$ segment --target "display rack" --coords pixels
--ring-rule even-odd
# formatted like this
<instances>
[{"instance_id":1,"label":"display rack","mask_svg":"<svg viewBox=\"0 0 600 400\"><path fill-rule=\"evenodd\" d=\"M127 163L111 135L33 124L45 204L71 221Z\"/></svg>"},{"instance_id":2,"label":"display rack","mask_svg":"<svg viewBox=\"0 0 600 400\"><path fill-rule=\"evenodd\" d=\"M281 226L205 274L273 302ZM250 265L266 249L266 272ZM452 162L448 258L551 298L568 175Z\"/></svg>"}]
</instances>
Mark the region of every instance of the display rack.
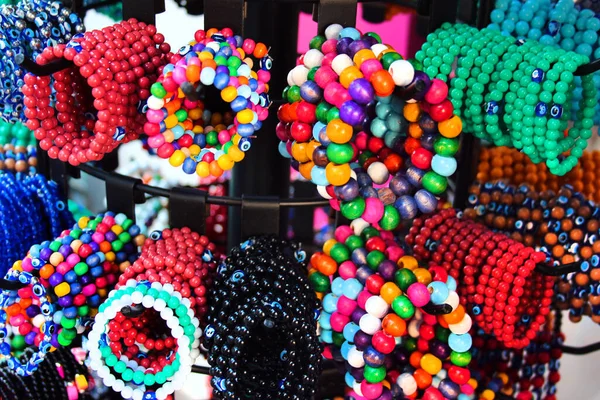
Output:
<instances>
[{"instance_id":1,"label":"display rack","mask_svg":"<svg viewBox=\"0 0 600 400\"><path fill-rule=\"evenodd\" d=\"M247 153L244 163L234 167L229 185L229 197L210 196L207 192L191 188L179 187L165 189L144 184L141 180L115 173L118 163L116 152L108 155L101 162L84 164L74 167L57 160L51 160L44 151L38 150L38 170L49 178L57 182L63 194L68 194L70 178L79 178L83 172L105 182L107 206L111 211L124 213L135 220L135 206L144 202L149 195L170 198L169 217L171 227L187 227L204 234L208 204L229 206L228 231L228 249L253 235L264 234L280 235L286 232L290 208L305 213L297 229L307 238L312 234L312 220L306 212L316 207L329 206L328 201L318 197L309 197L316 190L302 186L303 198L290 198L290 161L280 156L277 148L279 141L274 133L277 122L276 112L272 112L264 123L256 145L261 147ZM321 33L331 22L353 27L356 20L357 0L204 0L205 27L218 28L228 27L245 37L251 37L271 46L270 53L277 66L272 70L271 96L281 93L286 83L286 73L295 65L298 23L301 4L312 4L314 17ZM457 20L458 0L402 0L393 2L416 10L422 34L431 32L446 22L453 22ZM474 182L481 143L471 135L462 135L458 170L455 175L454 206L465 207L469 186ZM147 23L155 23L155 15L165 10L164 0L123 0L123 18L134 18ZM343 392L343 374L334 363L328 363L324 373L318 398L332 397ZM472 0L468 22L481 28L489 25L489 16L493 7L493 0ZM30 60L24 60L23 68L38 75L48 75L72 66L65 60L41 66ZM537 271L548 275L557 276L579 271L579 262L556 267L537 265ZM600 343L578 348L567 346L561 347L565 353L586 354L600 349ZM600 70L600 59L579 68L577 74L587 74ZM79 12L86 13L81 0L76 0L73 8ZM194 366L193 373L209 374L209 368ZM448 311L441 308L430 311L443 314ZM100 6L115 3L109 0L96 5ZM274 108L283 101L274 99ZM362 0L367 4L376 1ZM499 396L503 400L511 397Z\"/></svg>"}]
</instances>

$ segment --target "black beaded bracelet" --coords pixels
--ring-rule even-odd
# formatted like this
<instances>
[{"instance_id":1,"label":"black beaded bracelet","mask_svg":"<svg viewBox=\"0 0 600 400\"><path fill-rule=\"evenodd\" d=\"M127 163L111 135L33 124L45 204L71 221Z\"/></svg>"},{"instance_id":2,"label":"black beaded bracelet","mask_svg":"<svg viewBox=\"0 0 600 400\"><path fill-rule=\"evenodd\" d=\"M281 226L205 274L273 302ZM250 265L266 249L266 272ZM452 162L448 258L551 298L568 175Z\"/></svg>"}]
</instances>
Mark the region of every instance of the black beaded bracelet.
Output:
<instances>
[{"instance_id":1,"label":"black beaded bracelet","mask_svg":"<svg viewBox=\"0 0 600 400\"><path fill-rule=\"evenodd\" d=\"M204 344L209 353L210 373L215 396L224 400L253 399L309 399L313 397L320 372L321 349L316 332L316 322L318 302L310 286L303 262L306 256L299 246L274 237L257 237L249 240L232 250L231 254L219 268L211 296L208 325L205 329Z\"/></svg>"}]
</instances>

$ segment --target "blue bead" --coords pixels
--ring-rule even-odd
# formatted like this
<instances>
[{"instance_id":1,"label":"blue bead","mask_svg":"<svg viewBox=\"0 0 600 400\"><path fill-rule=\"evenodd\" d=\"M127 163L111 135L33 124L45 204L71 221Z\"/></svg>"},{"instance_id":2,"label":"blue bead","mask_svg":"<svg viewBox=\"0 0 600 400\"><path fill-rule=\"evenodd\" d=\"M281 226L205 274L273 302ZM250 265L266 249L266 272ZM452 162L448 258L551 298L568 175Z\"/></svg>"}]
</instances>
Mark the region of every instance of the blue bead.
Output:
<instances>
[{"instance_id":1,"label":"blue bead","mask_svg":"<svg viewBox=\"0 0 600 400\"><path fill-rule=\"evenodd\" d=\"M535 112L536 116L541 117L545 116L547 112L547 107L546 103L542 102L538 102L538 103L535 108Z\"/></svg>"},{"instance_id":2,"label":"blue bead","mask_svg":"<svg viewBox=\"0 0 600 400\"><path fill-rule=\"evenodd\" d=\"M74 282L70 284L71 292L70 294L74 296L80 293L82 289L82 285L81 284L77 282Z\"/></svg>"},{"instance_id":3,"label":"blue bead","mask_svg":"<svg viewBox=\"0 0 600 400\"><path fill-rule=\"evenodd\" d=\"M403 176L397 174L390 182L390 188L395 195L398 196L409 194L411 190L411 186L407 179Z\"/></svg>"},{"instance_id":4,"label":"blue bead","mask_svg":"<svg viewBox=\"0 0 600 400\"><path fill-rule=\"evenodd\" d=\"M226 88L229 84L229 82L230 78L228 74L224 73L217 73L214 79L214 85L217 89L222 90Z\"/></svg>"},{"instance_id":5,"label":"blue bead","mask_svg":"<svg viewBox=\"0 0 600 400\"><path fill-rule=\"evenodd\" d=\"M319 317L319 324L322 330L330 330L332 329L330 321L331 314L328 313L323 311Z\"/></svg>"},{"instance_id":6,"label":"blue bead","mask_svg":"<svg viewBox=\"0 0 600 400\"><path fill-rule=\"evenodd\" d=\"M414 167L409 167L406 172L406 176L405 176L408 182L414 187L421 187L421 182L424 175L425 175L425 171L422 170L413 166Z\"/></svg>"},{"instance_id":7,"label":"blue bead","mask_svg":"<svg viewBox=\"0 0 600 400\"><path fill-rule=\"evenodd\" d=\"M325 170L325 168L324 168L316 166L312 168L311 173L311 181L315 184L321 186L327 186L329 183L326 177Z\"/></svg>"},{"instance_id":8,"label":"blue bead","mask_svg":"<svg viewBox=\"0 0 600 400\"><path fill-rule=\"evenodd\" d=\"M367 249L363 248L357 248L359 249L354 249L352 252L352 262L356 265L363 265L367 263Z\"/></svg>"},{"instance_id":9,"label":"blue bead","mask_svg":"<svg viewBox=\"0 0 600 400\"><path fill-rule=\"evenodd\" d=\"M363 353L363 357L366 364L372 367L377 367L382 366L385 362L385 354L381 353L376 350L370 345Z\"/></svg>"},{"instance_id":10,"label":"blue bead","mask_svg":"<svg viewBox=\"0 0 600 400\"><path fill-rule=\"evenodd\" d=\"M322 302L322 306L324 311L331 314L332 313L336 311L337 311L337 304L339 297L332 294L332 293L328 293L324 298Z\"/></svg>"},{"instance_id":11,"label":"blue bead","mask_svg":"<svg viewBox=\"0 0 600 400\"><path fill-rule=\"evenodd\" d=\"M466 334L458 335L451 333L448 339L448 343L451 349L457 352L466 352L471 348L472 344L472 339L470 334Z\"/></svg>"},{"instance_id":12,"label":"blue bead","mask_svg":"<svg viewBox=\"0 0 600 400\"><path fill-rule=\"evenodd\" d=\"M344 377L346 385L347 386L351 388L354 386L355 382L355 380L353 376L348 372L346 372Z\"/></svg>"},{"instance_id":13,"label":"blue bead","mask_svg":"<svg viewBox=\"0 0 600 400\"><path fill-rule=\"evenodd\" d=\"M351 347L354 347L347 342L349 341L344 341L341 346L340 351L341 354L344 359L348 359L348 354Z\"/></svg>"},{"instance_id":14,"label":"blue bead","mask_svg":"<svg viewBox=\"0 0 600 400\"><path fill-rule=\"evenodd\" d=\"M64 280L69 283L71 283L75 282L78 278L78 277L74 270L71 270L64 274Z\"/></svg>"},{"instance_id":15,"label":"blue bead","mask_svg":"<svg viewBox=\"0 0 600 400\"><path fill-rule=\"evenodd\" d=\"M395 201L394 206L399 213L402 219L412 219L416 217L418 209L415 199L411 196L405 195L401 196Z\"/></svg>"},{"instance_id":16,"label":"blue bead","mask_svg":"<svg viewBox=\"0 0 600 400\"><path fill-rule=\"evenodd\" d=\"M431 294L431 299L432 303L437 304L441 304L445 302L449 294L449 290L446 284L442 282L438 281L433 281L427 286Z\"/></svg>"},{"instance_id":17,"label":"blue bead","mask_svg":"<svg viewBox=\"0 0 600 400\"><path fill-rule=\"evenodd\" d=\"M183 171L187 174L194 174L196 171L197 162L194 159L190 158L186 158L183 163L182 167Z\"/></svg>"},{"instance_id":18,"label":"blue bead","mask_svg":"<svg viewBox=\"0 0 600 400\"><path fill-rule=\"evenodd\" d=\"M347 27L343 29L342 30L339 35L339 38L343 38L347 37L352 39L355 40L359 40L361 36L360 32L356 29L351 27Z\"/></svg>"},{"instance_id":19,"label":"blue bead","mask_svg":"<svg viewBox=\"0 0 600 400\"><path fill-rule=\"evenodd\" d=\"M77 307L73 306L71 306L64 309L63 310L63 315L67 318L73 319L77 317L78 312Z\"/></svg>"},{"instance_id":20,"label":"blue bead","mask_svg":"<svg viewBox=\"0 0 600 400\"><path fill-rule=\"evenodd\" d=\"M320 338L321 342L325 343L329 343L329 344L333 343L332 331L327 329L322 329L321 331Z\"/></svg>"},{"instance_id":21,"label":"blue bead","mask_svg":"<svg viewBox=\"0 0 600 400\"><path fill-rule=\"evenodd\" d=\"M446 157L436 154L432 159L431 164L432 170L442 176L448 177L452 175L456 171L457 167L457 163L455 157Z\"/></svg>"},{"instance_id":22,"label":"blue bead","mask_svg":"<svg viewBox=\"0 0 600 400\"><path fill-rule=\"evenodd\" d=\"M321 101L323 94L323 90L319 87L317 83L313 81L305 81L300 87L300 95L302 99L310 103L315 104L319 103Z\"/></svg>"},{"instance_id":23,"label":"blue bead","mask_svg":"<svg viewBox=\"0 0 600 400\"><path fill-rule=\"evenodd\" d=\"M345 281L344 279L340 277L336 277L333 281L331 287L331 291L334 295L339 297L343 295L343 289Z\"/></svg>"},{"instance_id":24,"label":"blue bead","mask_svg":"<svg viewBox=\"0 0 600 400\"><path fill-rule=\"evenodd\" d=\"M456 399L460 393L460 386L454 382L447 378L442 380L439 384L438 389L445 398L452 399Z\"/></svg>"},{"instance_id":25,"label":"blue bead","mask_svg":"<svg viewBox=\"0 0 600 400\"><path fill-rule=\"evenodd\" d=\"M415 193L414 198L418 208L423 214L428 214L434 212L438 205L438 201L436 197L428 191L424 189L421 189Z\"/></svg>"},{"instance_id":26,"label":"blue bead","mask_svg":"<svg viewBox=\"0 0 600 400\"><path fill-rule=\"evenodd\" d=\"M353 343L356 332L360 330L360 327L356 324L353 322L349 322L351 323L346 324L344 328L343 329L343 335L345 339L349 342Z\"/></svg>"},{"instance_id":27,"label":"blue bead","mask_svg":"<svg viewBox=\"0 0 600 400\"><path fill-rule=\"evenodd\" d=\"M343 288L343 295L349 298L349 299L356 300L358 296L363 290L363 286L356 278L351 278L344 281Z\"/></svg>"},{"instance_id":28,"label":"blue bead","mask_svg":"<svg viewBox=\"0 0 600 400\"><path fill-rule=\"evenodd\" d=\"M379 118L375 118L371 123L370 128L373 135L378 138L382 138L385 134L387 130L387 126L384 119Z\"/></svg>"}]
</instances>

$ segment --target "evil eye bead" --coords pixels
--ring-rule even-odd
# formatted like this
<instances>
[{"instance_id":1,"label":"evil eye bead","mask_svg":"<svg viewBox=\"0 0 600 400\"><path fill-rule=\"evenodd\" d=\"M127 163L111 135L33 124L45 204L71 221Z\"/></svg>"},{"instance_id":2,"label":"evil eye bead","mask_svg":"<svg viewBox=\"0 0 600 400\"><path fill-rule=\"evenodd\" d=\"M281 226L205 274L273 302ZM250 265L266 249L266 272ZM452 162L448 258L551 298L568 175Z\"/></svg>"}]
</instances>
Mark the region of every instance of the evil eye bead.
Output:
<instances>
[{"instance_id":1,"label":"evil eye bead","mask_svg":"<svg viewBox=\"0 0 600 400\"><path fill-rule=\"evenodd\" d=\"M239 270L237 271L236 271L232 274L231 279L232 282L239 282L244 276L245 275L243 271Z\"/></svg>"},{"instance_id":2,"label":"evil eye bead","mask_svg":"<svg viewBox=\"0 0 600 400\"><path fill-rule=\"evenodd\" d=\"M532 73L531 75L532 81L537 83L541 83L544 78L544 74L545 75L543 70L539 68L536 68Z\"/></svg>"},{"instance_id":3,"label":"evil eye bead","mask_svg":"<svg viewBox=\"0 0 600 400\"><path fill-rule=\"evenodd\" d=\"M251 140L248 138L242 138L239 142L239 148L244 152L246 152L250 150L251 146Z\"/></svg>"},{"instance_id":4,"label":"evil eye bead","mask_svg":"<svg viewBox=\"0 0 600 400\"><path fill-rule=\"evenodd\" d=\"M182 55L186 55L191 51L192 47L190 45L186 45L184 46L183 46L179 49L178 54Z\"/></svg>"},{"instance_id":5,"label":"evil eye bead","mask_svg":"<svg viewBox=\"0 0 600 400\"><path fill-rule=\"evenodd\" d=\"M122 127L117 127L113 135L113 140L118 141L122 141L125 136L126 132L124 128Z\"/></svg>"},{"instance_id":6,"label":"evil eye bead","mask_svg":"<svg viewBox=\"0 0 600 400\"><path fill-rule=\"evenodd\" d=\"M261 59L259 63L262 70L266 70L267 71L271 70L273 62L272 63L272 58L268 56L266 56Z\"/></svg>"},{"instance_id":7,"label":"evil eye bead","mask_svg":"<svg viewBox=\"0 0 600 400\"><path fill-rule=\"evenodd\" d=\"M547 112L547 106L544 102L540 102L536 105L535 112L536 116L541 117L545 116Z\"/></svg>"},{"instance_id":8,"label":"evil eye bead","mask_svg":"<svg viewBox=\"0 0 600 400\"><path fill-rule=\"evenodd\" d=\"M158 231L154 231L150 234L149 238L156 241L157 240L161 240L162 238L162 232L157 230Z\"/></svg>"},{"instance_id":9,"label":"evil eye bead","mask_svg":"<svg viewBox=\"0 0 600 400\"><path fill-rule=\"evenodd\" d=\"M551 107L550 112L550 114L553 118L558 119L562 117L563 111L563 107L559 105L555 104Z\"/></svg>"},{"instance_id":10,"label":"evil eye bead","mask_svg":"<svg viewBox=\"0 0 600 400\"><path fill-rule=\"evenodd\" d=\"M497 102L495 101L491 101L486 104L486 108L485 110L488 115L493 115L497 113L498 113L499 107Z\"/></svg>"},{"instance_id":11,"label":"evil eye bead","mask_svg":"<svg viewBox=\"0 0 600 400\"><path fill-rule=\"evenodd\" d=\"M209 325L205 328L204 333L205 338L210 339L214 336L215 332L215 330L214 326L210 325Z\"/></svg>"}]
</instances>

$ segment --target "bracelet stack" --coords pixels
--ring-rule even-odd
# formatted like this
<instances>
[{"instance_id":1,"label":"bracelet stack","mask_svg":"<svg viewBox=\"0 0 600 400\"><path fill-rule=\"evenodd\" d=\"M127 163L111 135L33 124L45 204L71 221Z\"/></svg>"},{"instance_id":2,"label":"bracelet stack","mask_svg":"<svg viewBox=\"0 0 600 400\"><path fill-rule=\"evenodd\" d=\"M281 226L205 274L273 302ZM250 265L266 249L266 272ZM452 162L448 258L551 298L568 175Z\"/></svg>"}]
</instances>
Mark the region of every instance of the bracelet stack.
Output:
<instances>
[{"instance_id":1,"label":"bracelet stack","mask_svg":"<svg viewBox=\"0 0 600 400\"><path fill-rule=\"evenodd\" d=\"M306 276L305 265L306 253L297 245L272 237L254 237L234 248L229 256L219 267L211 300L207 326L204 331L204 346L208 349L211 379L214 394L223 399L255 398L272 399L307 399L313 397L320 373L321 350L316 333L316 320L318 316L318 303Z\"/></svg>"},{"instance_id":2,"label":"bracelet stack","mask_svg":"<svg viewBox=\"0 0 600 400\"><path fill-rule=\"evenodd\" d=\"M104 154L113 150L121 143L136 139L142 131L144 119L140 111L144 102L150 95L150 86L156 79L158 69L166 63L170 47L155 27L132 19L104 29L87 32L72 39L69 43L45 48L37 59L38 64L44 65L60 59L72 61L75 66L56 73L49 77L40 77L30 74L26 75L22 91L25 97L27 124L40 142L40 146L51 157L76 166L83 162L100 160ZM55 102L49 102L51 96L57 97Z\"/></svg>"},{"instance_id":3,"label":"bracelet stack","mask_svg":"<svg viewBox=\"0 0 600 400\"><path fill-rule=\"evenodd\" d=\"M272 64L266 45L234 34L230 28L219 31L214 29L196 31L194 41L183 47L170 58L170 63L165 66L157 82L152 85L146 116L148 121L143 128L148 137L148 144L162 158L168 158L171 165L182 168L186 174L197 174L203 178L210 176L219 177L226 171L231 170L236 162L242 161L251 146L251 140L268 115L268 109L271 103L268 95ZM225 108L218 107L220 100L229 105Z\"/></svg>"},{"instance_id":4,"label":"bracelet stack","mask_svg":"<svg viewBox=\"0 0 600 400\"><path fill-rule=\"evenodd\" d=\"M486 29L481 31L464 25L446 24L436 32L428 36L428 41L416 55L417 59L422 62L426 73L432 78L447 79L457 56L459 61L456 75L450 82L450 94L456 113L462 117L467 131L498 146L507 145L521 150L535 163L545 162L551 173L562 176L575 167L592 134L594 110L597 93L591 74L581 77L582 95L579 112L571 113L571 98L575 83L573 74L578 67L589 62L589 57L560 49L547 48L532 40L525 41L503 36L494 30ZM569 119L574 120L574 125L564 134L568 127ZM446 58L438 54L449 53Z\"/></svg>"},{"instance_id":5,"label":"bracelet stack","mask_svg":"<svg viewBox=\"0 0 600 400\"><path fill-rule=\"evenodd\" d=\"M378 226L384 230L394 230L402 220L409 220L421 213L430 213L436 209L439 197L445 193L449 177L456 169L455 155L458 149L458 136L462 129L461 119L456 116L451 102L447 98L449 87L439 79L431 79L390 47L381 43L381 38L373 32L362 34L354 28L331 25L325 30L325 36L316 36L311 42L311 49L300 57L300 62L288 75L288 86L284 91L285 104L277 111L280 122L276 132L281 142L279 148L281 155L293 159L292 166L316 185L321 195L329 200L332 207L357 224Z\"/></svg>"},{"instance_id":6,"label":"bracelet stack","mask_svg":"<svg viewBox=\"0 0 600 400\"><path fill-rule=\"evenodd\" d=\"M386 242L375 229L366 228L361 236L353 235L349 225L336 228L335 237L325 244L322 251L311 256L311 280L316 291L323 295L320 319L321 341L327 344L323 355L329 359L340 354L347 363L346 384L362 399L389 399L403 395L410 398L437 399L449 398L468 399L475 392L468 367L471 357L470 349L472 342L470 332L472 321L457 292L456 280L440 267L424 268L414 257L405 255L402 249L392 242ZM320 274L332 280L331 286L325 287L314 278L315 274ZM432 310L437 306L448 307L446 315L437 316Z\"/></svg>"}]
</instances>

